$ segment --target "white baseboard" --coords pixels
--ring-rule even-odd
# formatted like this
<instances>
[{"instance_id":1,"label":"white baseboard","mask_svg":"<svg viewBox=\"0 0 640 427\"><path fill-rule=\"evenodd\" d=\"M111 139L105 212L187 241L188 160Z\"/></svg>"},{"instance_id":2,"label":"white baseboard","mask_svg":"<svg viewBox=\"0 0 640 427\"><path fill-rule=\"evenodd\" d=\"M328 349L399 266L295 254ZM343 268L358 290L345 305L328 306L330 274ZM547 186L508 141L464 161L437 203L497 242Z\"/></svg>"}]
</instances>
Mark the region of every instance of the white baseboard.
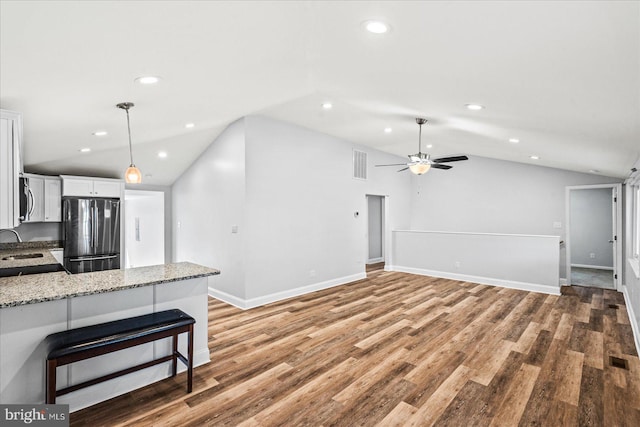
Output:
<instances>
[{"instance_id":1,"label":"white baseboard","mask_svg":"<svg viewBox=\"0 0 640 427\"><path fill-rule=\"evenodd\" d=\"M366 278L366 273L363 272L330 280L283 291L249 299L242 299L222 291L209 287L208 292L210 296L235 306L242 309L249 309L275 302L321 290L341 285Z\"/></svg>"},{"instance_id":2,"label":"white baseboard","mask_svg":"<svg viewBox=\"0 0 640 427\"><path fill-rule=\"evenodd\" d=\"M629 295L627 286L623 284L622 290L628 315L629 315L630 323L632 328L636 349L636 350L640 355L640 325L638 325L637 318L634 312L633 306Z\"/></svg>"},{"instance_id":3,"label":"white baseboard","mask_svg":"<svg viewBox=\"0 0 640 427\"><path fill-rule=\"evenodd\" d=\"M613 267L601 266L594 265L576 264L571 264L571 267L584 268L593 269L604 270L613 271L614 269Z\"/></svg>"},{"instance_id":4,"label":"white baseboard","mask_svg":"<svg viewBox=\"0 0 640 427\"><path fill-rule=\"evenodd\" d=\"M375 264L380 262L384 262L384 258L380 257L379 258L375 258L367 260L366 264Z\"/></svg>"},{"instance_id":5,"label":"white baseboard","mask_svg":"<svg viewBox=\"0 0 640 427\"><path fill-rule=\"evenodd\" d=\"M550 285L522 282L494 278L490 278L460 274L448 272L437 271L400 266L392 266L393 271L429 276L476 283L528 291L556 295L560 295L560 286L555 287Z\"/></svg>"},{"instance_id":6,"label":"white baseboard","mask_svg":"<svg viewBox=\"0 0 640 427\"><path fill-rule=\"evenodd\" d=\"M560 286L567 286L568 284L568 280L565 278L560 278L559 282L560 284Z\"/></svg>"}]
</instances>

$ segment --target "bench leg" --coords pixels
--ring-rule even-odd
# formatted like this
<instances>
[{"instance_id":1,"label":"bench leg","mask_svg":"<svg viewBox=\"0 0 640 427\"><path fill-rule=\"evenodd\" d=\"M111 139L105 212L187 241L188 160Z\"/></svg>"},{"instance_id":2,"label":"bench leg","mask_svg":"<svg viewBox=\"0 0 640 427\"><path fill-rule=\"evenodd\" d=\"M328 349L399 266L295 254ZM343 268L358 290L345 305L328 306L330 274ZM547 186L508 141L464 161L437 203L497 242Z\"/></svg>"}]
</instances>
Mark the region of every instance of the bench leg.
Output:
<instances>
[{"instance_id":1,"label":"bench leg","mask_svg":"<svg viewBox=\"0 0 640 427\"><path fill-rule=\"evenodd\" d=\"M176 376L177 372L177 364L178 356L177 358L178 350L178 335L174 334L172 338L172 354L173 358L172 371L172 375L170 376Z\"/></svg>"},{"instance_id":2,"label":"bench leg","mask_svg":"<svg viewBox=\"0 0 640 427\"><path fill-rule=\"evenodd\" d=\"M47 360L46 365L46 379L45 402L47 404L55 404L56 398L56 380L57 360L53 359L54 360Z\"/></svg>"},{"instance_id":3,"label":"bench leg","mask_svg":"<svg viewBox=\"0 0 640 427\"><path fill-rule=\"evenodd\" d=\"M192 392L193 374L193 346L194 348L193 341L193 333L194 331L193 324L189 325L188 338L188 358L187 377L188 375L187 384L187 392L190 393Z\"/></svg>"}]
</instances>

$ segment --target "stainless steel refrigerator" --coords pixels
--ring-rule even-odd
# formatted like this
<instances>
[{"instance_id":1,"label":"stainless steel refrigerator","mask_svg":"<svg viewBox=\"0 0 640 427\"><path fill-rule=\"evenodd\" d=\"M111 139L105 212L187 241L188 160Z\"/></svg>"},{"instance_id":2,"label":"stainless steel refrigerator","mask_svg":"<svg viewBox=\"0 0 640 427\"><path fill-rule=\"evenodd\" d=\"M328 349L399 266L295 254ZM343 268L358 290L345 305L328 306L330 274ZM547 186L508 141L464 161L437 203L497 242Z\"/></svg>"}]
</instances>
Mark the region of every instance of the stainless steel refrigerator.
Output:
<instances>
[{"instance_id":1,"label":"stainless steel refrigerator","mask_svg":"<svg viewBox=\"0 0 640 427\"><path fill-rule=\"evenodd\" d=\"M63 204L64 266L70 273L79 273L120 268L120 199L115 199L64 197Z\"/></svg>"}]
</instances>

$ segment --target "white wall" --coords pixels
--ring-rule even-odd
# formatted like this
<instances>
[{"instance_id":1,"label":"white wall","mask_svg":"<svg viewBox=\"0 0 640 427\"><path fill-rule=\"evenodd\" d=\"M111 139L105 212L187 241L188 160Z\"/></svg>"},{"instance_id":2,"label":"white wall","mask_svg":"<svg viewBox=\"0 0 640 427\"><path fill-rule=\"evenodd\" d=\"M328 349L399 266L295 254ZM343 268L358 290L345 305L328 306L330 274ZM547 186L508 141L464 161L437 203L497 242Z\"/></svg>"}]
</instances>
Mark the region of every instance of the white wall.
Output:
<instances>
[{"instance_id":1,"label":"white wall","mask_svg":"<svg viewBox=\"0 0 640 427\"><path fill-rule=\"evenodd\" d=\"M416 230L472 232L543 235L556 235L565 240L565 186L622 182L619 179L531 165L471 156L469 161L452 163L453 169L447 171L433 170L424 175L413 177L413 205L411 217L411 229ZM560 258L560 278L566 275L566 253L561 247ZM559 222L562 228L554 228L554 222Z\"/></svg>"},{"instance_id":2,"label":"white wall","mask_svg":"<svg viewBox=\"0 0 640 427\"><path fill-rule=\"evenodd\" d=\"M390 229L408 225L408 207L410 203L410 180L408 175L372 167L378 163L398 162L399 158L296 126L259 116L251 116L246 119L247 234L248 238L246 266L247 299L255 298L320 283L332 282L364 273L367 256L366 194L389 195L389 217ZM368 152L368 180L359 180L352 177L353 148Z\"/></svg>"},{"instance_id":3,"label":"white wall","mask_svg":"<svg viewBox=\"0 0 640 427\"><path fill-rule=\"evenodd\" d=\"M174 256L176 260L187 260L220 269L222 274L211 281L212 291L219 297L241 306L247 307L364 277L367 252L366 227L366 194L388 195L388 219L389 229L409 226L410 175L371 166L380 163L397 163L398 157L360 146L326 135L264 117L250 116L236 122L227 128L173 186ZM352 179L352 152L354 148L368 152L369 180ZM238 234L230 233L233 225L238 226Z\"/></svg>"},{"instance_id":4,"label":"white wall","mask_svg":"<svg viewBox=\"0 0 640 427\"><path fill-rule=\"evenodd\" d=\"M493 285L546 293L561 294L558 275L559 261L559 238L555 236L544 236L454 232L404 231L394 231L393 247L394 261L393 270Z\"/></svg>"},{"instance_id":5,"label":"white wall","mask_svg":"<svg viewBox=\"0 0 640 427\"><path fill-rule=\"evenodd\" d=\"M221 270L221 274L209 280L210 286L214 286L221 291L238 298L245 299L243 255L243 245L245 205L245 154L244 119L240 119L229 126L172 186L173 238L173 261L189 261ZM233 225L237 225L240 232L234 235L231 231Z\"/></svg>"},{"instance_id":6,"label":"white wall","mask_svg":"<svg viewBox=\"0 0 640 427\"><path fill-rule=\"evenodd\" d=\"M133 190L125 190L124 214L125 262L125 268L146 266L163 264L165 247L164 230L165 226L164 213L164 192ZM136 219L138 223L138 231L136 234Z\"/></svg>"},{"instance_id":7,"label":"white wall","mask_svg":"<svg viewBox=\"0 0 640 427\"><path fill-rule=\"evenodd\" d=\"M33 241L53 241L62 239L62 222L43 222L41 223L24 223L15 228L24 242ZM10 232L2 232L0 235L0 243L11 243L16 242L16 238L14 234Z\"/></svg>"},{"instance_id":8,"label":"white wall","mask_svg":"<svg viewBox=\"0 0 640 427\"><path fill-rule=\"evenodd\" d=\"M613 237L612 190L608 188L601 188L597 189L571 190L570 194L571 224L571 265L586 265L591 266L613 268L613 245L609 242ZM589 255L594 254L594 259Z\"/></svg>"}]
</instances>

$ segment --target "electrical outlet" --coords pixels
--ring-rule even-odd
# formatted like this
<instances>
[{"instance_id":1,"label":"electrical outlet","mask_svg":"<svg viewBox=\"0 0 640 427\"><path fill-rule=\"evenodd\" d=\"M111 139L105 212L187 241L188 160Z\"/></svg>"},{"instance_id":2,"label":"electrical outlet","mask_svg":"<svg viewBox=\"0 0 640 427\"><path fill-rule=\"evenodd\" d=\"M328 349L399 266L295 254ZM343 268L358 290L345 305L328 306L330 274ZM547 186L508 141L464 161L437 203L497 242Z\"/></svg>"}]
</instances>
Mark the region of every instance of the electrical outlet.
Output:
<instances>
[{"instance_id":1,"label":"electrical outlet","mask_svg":"<svg viewBox=\"0 0 640 427\"><path fill-rule=\"evenodd\" d=\"M309 275L309 277L315 277L316 275L316 270L312 270L314 269L310 270Z\"/></svg>"},{"instance_id":2,"label":"electrical outlet","mask_svg":"<svg viewBox=\"0 0 640 427\"><path fill-rule=\"evenodd\" d=\"M590 253L590 257L591 259L595 259L596 258L596 254L594 253Z\"/></svg>"},{"instance_id":3,"label":"electrical outlet","mask_svg":"<svg viewBox=\"0 0 640 427\"><path fill-rule=\"evenodd\" d=\"M461 262L460 261L456 261L455 263L455 267L458 268L462 267L461 266Z\"/></svg>"}]
</instances>

